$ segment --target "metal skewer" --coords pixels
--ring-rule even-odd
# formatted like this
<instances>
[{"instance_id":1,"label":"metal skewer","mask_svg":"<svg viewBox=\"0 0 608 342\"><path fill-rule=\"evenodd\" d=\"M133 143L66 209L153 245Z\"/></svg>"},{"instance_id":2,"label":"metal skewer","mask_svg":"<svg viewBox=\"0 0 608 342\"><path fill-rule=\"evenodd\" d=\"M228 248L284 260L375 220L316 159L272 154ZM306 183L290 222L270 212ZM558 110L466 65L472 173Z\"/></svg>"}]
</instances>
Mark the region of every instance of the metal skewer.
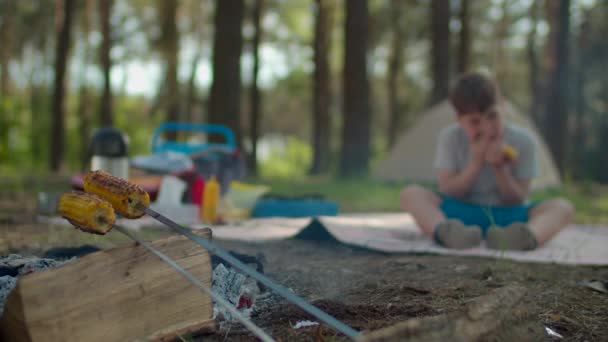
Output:
<instances>
[{"instance_id":1,"label":"metal skewer","mask_svg":"<svg viewBox=\"0 0 608 342\"><path fill-rule=\"evenodd\" d=\"M302 309L345 335L353 340L359 337L360 333L330 315L310 304L283 286L276 283L267 277L252 268L247 266L224 250L205 239L198 236L170 219L151 209L140 205L138 208L175 231L187 237L202 247L215 254L241 271L263 284Z\"/></svg>"},{"instance_id":2,"label":"metal skewer","mask_svg":"<svg viewBox=\"0 0 608 342\"><path fill-rule=\"evenodd\" d=\"M219 304L224 307L240 322L250 331L264 342L273 342L276 341L250 320L239 312L233 305L207 287L191 273L186 270L179 265L172 259L155 248L148 243L137 238L124 228L115 224L113 227L120 232L133 240L150 251L187 279L191 283L200 289L204 293L210 296Z\"/></svg>"}]
</instances>

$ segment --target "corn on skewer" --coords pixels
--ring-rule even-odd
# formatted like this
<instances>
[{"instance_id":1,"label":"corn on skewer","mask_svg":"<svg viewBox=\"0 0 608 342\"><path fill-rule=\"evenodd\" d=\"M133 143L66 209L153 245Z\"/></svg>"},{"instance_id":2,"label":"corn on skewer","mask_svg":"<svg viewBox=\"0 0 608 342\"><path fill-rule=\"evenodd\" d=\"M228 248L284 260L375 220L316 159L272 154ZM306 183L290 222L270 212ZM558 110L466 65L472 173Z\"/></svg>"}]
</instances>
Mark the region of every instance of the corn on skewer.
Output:
<instances>
[{"instance_id":1,"label":"corn on skewer","mask_svg":"<svg viewBox=\"0 0 608 342\"><path fill-rule=\"evenodd\" d=\"M63 217L76 227L86 232L97 234L104 234L112 228L120 232L144 247L154 254L183 276L191 283L203 292L211 297L219 304L224 307L251 332L263 341L276 341L244 316L230 303L207 287L193 275L178 264L172 259L156 249L149 244L139 239L122 227L115 225L115 217L113 207L107 202L94 195L81 192L72 192L63 194L60 200L59 207Z\"/></svg>"},{"instance_id":2,"label":"corn on skewer","mask_svg":"<svg viewBox=\"0 0 608 342\"><path fill-rule=\"evenodd\" d=\"M111 203L117 213L127 218L138 218L144 215L144 211L139 209L139 207L148 207L150 203L149 195L140 187L123 179L102 171L89 171L84 178L84 188L87 193L95 194Z\"/></svg>"},{"instance_id":3,"label":"corn on skewer","mask_svg":"<svg viewBox=\"0 0 608 342\"><path fill-rule=\"evenodd\" d=\"M61 197L58 204L58 209L61 215L77 228L83 231L94 234L103 235L110 231L116 219L114 210L111 205L107 202L94 195L82 192L74 191L75 192L64 193Z\"/></svg>"},{"instance_id":4,"label":"corn on skewer","mask_svg":"<svg viewBox=\"0 0 608 342\"><path fill-rule=\"evenodd\" d=\"M164 224L173 230L187 237L202 247L215 254L245 274L250 276L325 323L352 339L358 338L360 333L299 297L281 285L274 282L262 274L247 266L224 250L207 240L195 235L189 230L182 227L173 221L149 208L149 198L143 189L127 181L100 171L89 172L85 178L85 191L97 194L110 202L118 213L128 218L137 218L146 213ZM141 193L145 194L144 198Z\"/></svg>"}]
</instances>

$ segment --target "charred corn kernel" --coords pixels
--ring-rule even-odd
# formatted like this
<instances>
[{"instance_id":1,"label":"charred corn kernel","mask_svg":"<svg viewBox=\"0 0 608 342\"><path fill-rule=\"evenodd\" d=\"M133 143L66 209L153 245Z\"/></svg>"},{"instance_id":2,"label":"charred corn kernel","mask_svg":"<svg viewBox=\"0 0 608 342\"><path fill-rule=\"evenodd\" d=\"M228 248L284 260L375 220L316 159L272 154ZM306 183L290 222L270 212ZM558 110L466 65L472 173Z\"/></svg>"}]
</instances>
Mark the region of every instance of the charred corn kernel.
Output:
<instances>
[{"instance_id":1,"label":"charred corn kernel","mask_svg":"<svg viewBox=\"0 0 608 342\"><path fill-rule=\"evenodd\" d=\"M73 225L82 231L100 235L104 235L111 230L116 219L114 210L111 204L94 195L81 192L73 191L62 195L59 201L58 208L61 215L65 218Z\"/></svg>"},{"instance_id":2,"label":"charred corn kernel","mask_svg":"<svg viewBox=\"0 0 608 342\"><path fill-rule=\"evenodd\" d=\"M504 145L503 148L503 152L509 160L517 160L518 156L518 151L513 147L509 145Z\"/></svg>"},{"instance_id":3,"label":"charred corn kernel","mask_svg":"<svg viewBox=\"0 0 608 342\"><path fill-rule=\"evenodd\" d=\"M139 207L148 207L150 203L149 195L140 187L123 179L102 171L89 171L84 179L84 188L86 192L97 195L111 203L117 213L127 218L138 218L144 215L144 211Z\"/></svg>"}]
</instances>

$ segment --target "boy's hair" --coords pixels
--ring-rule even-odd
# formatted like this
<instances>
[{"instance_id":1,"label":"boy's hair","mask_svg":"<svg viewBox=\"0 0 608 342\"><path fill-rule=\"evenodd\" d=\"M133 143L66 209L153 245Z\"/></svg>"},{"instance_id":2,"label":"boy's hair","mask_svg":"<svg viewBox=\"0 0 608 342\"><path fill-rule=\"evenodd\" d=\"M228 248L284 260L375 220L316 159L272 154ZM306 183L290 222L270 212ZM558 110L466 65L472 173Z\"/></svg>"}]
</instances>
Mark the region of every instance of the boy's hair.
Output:
<instances>
[{"instance_id":1,"label":"boy's hair","mask_svg":"<svg viewBox=\"0 0 608 342\"><path fill-rule=\"evenodd\" d=\"M476 112L484 113L497 103L498 91L496 84L489 78L479 73L472 72L462 75L457 81L451 90L449 95L449 99L456 111L458 116Z\"/></svg>"}]
</instances>

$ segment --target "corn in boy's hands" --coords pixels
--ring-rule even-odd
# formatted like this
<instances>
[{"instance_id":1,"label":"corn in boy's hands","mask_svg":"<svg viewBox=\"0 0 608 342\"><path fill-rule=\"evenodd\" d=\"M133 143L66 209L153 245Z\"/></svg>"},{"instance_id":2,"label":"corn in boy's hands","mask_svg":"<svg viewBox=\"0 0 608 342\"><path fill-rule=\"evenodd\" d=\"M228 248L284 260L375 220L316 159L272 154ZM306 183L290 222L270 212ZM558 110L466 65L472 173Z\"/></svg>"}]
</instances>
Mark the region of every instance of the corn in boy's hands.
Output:
<instances>
[{"instance_id":1,"label":"corn in boy's hands","mask_svg":"<svg viewBox=\"0 0 608 342\"><path fill-rule=\"evenodd\" d=\"M511 158L509 154L505 153L505 144L502 136L498 136L490 141L486 150L485 157L485 161L495 168L499 168L511 164L515 162L515 158Z\"/></svg>"}]
</instances>

